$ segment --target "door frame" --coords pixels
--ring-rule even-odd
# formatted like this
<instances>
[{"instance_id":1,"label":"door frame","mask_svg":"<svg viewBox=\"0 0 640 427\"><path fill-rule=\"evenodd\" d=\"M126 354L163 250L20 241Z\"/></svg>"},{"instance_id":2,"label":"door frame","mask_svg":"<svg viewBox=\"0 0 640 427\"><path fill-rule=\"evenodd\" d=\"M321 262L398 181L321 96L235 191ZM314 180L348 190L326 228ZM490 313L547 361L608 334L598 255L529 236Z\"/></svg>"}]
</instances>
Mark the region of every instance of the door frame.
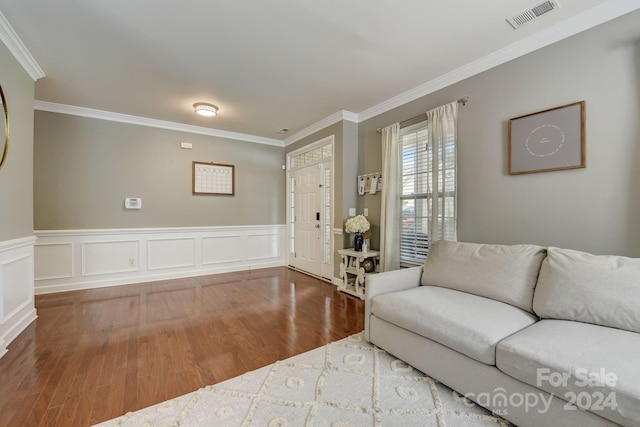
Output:
<instances>
[{"instance_id":1,"label":"door frame","mask_svg":"<svg viewBox=\"0 0 640 427\"><path fill-rule=\"evenodd\" d=\"M291 165L291 158L331 143L331 157L321 159L317 161L306 164L302 167L310 166L314 164L318 164L322 165L326 163L330 164L331 171L330 218L331 223L329 225L331 232L329 233L330 245L329 263L324 263L324 256L321 265L321 277L331 282L334 275L334 263L335 241L333 230L333 226L335 215L335 159L336 155L335 150L335 135L331 135L287 153L286 164L286 225L285 229L286 248L285 259L286 265L292 266L291 235L292 218L291 217L291 179L293 175L293 171ZM321 236L320 243L322 246L322 254L324 255L324 243L325 245L324 227L326 220L323 208L321 211ZM321 177L323 176L324 166L321 169Z\"/></svg>"}]
</instances>

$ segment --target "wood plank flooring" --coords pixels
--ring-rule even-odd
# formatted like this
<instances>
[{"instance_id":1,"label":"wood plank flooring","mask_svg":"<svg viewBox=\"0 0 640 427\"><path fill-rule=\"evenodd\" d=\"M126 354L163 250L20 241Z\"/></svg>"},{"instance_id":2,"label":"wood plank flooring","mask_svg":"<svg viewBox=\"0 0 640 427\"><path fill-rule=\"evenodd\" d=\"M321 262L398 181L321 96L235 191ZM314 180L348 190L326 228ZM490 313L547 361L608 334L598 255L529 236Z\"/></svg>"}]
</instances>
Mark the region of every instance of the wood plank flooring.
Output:
<instances>
[{"instance_id":1,"label":"wood plank flooring","mask_svg":"<svg viewBox=\"0 0 640 427\"><path fill-rule=\"evenodd\" d=\"M88 426L195 390L206 385L216 383L359 332L364 328L364 301L336 291L335 286L283 267L37 296L36 301L38 319L10 344L8 353L0 360L0 426Z\"/></svg>"}]
</instances>

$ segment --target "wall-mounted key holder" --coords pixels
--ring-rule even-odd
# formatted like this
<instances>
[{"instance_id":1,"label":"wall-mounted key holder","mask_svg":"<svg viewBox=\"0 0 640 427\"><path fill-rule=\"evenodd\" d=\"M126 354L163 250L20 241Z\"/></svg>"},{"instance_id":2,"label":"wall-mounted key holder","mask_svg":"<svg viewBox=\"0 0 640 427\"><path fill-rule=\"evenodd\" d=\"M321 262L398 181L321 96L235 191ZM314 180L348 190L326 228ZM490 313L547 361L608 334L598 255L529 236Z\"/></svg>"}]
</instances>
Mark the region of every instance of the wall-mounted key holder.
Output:
<instances>
[{"instance_id":1,"label":"wall-mounted key holder","mask_svg":"<svg viewBox=\"0 0 640 427\"><path fill-rule=\"evenodd\" d=\"M367 174L358 176L358 195L372 194L376 194L377 192L381 191L382 187L382 174L378 172L378 173Z\"/></svg>"}]
</instances>

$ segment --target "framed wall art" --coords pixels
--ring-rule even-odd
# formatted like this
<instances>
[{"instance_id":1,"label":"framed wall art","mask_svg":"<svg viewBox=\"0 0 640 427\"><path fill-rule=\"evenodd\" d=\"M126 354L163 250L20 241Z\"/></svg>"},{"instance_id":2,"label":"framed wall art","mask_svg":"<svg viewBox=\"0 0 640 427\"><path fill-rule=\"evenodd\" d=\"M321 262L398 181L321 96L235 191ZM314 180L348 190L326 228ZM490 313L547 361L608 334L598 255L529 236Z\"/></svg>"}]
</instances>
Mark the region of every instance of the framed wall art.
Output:
<instances>
[{"instance_id":1,"label":"framed wall art","mask_svg":"<svg viewBox=\"0 0 640 427\"><path fill-rule=\"evenodd\" d=\"M230 165L214 163L198 162L194 161L192 164L192 194L227 195L234 196L234 165Z\"/></svg>"},{"instance_id":2,"label":"framed wall art","mask_svg":"<svg viewBox=\"0 0 640 427\"><path fill-rule=\"evenodd\" d=\"M586 110L586 101L582 101L549 109L518 117L509 120L509 174L513 175L580 168L586 168L586 137L585 132Z\"/></svg>"}]
</instances>

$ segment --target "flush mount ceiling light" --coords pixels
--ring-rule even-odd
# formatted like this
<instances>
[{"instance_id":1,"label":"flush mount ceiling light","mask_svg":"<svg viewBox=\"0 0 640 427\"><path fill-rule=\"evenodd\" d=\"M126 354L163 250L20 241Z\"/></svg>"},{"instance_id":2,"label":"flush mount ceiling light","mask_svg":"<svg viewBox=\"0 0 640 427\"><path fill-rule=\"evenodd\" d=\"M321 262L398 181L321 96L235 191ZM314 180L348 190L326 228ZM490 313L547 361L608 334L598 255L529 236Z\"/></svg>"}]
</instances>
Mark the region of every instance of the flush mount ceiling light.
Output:
<instances>
[{"instance_id":1,"label":"flush mount ceiling light","mask_svg":"<svg viewBox=\"0 0 640 427\"><path fill-rule=\"evenodd\" d=\"M193 106L196 114L206 117L211 117L216 116L218 111L218 107L214 105L209 103L208 103L201 102L193 104Z\"/></svg>"}]
</instances>

